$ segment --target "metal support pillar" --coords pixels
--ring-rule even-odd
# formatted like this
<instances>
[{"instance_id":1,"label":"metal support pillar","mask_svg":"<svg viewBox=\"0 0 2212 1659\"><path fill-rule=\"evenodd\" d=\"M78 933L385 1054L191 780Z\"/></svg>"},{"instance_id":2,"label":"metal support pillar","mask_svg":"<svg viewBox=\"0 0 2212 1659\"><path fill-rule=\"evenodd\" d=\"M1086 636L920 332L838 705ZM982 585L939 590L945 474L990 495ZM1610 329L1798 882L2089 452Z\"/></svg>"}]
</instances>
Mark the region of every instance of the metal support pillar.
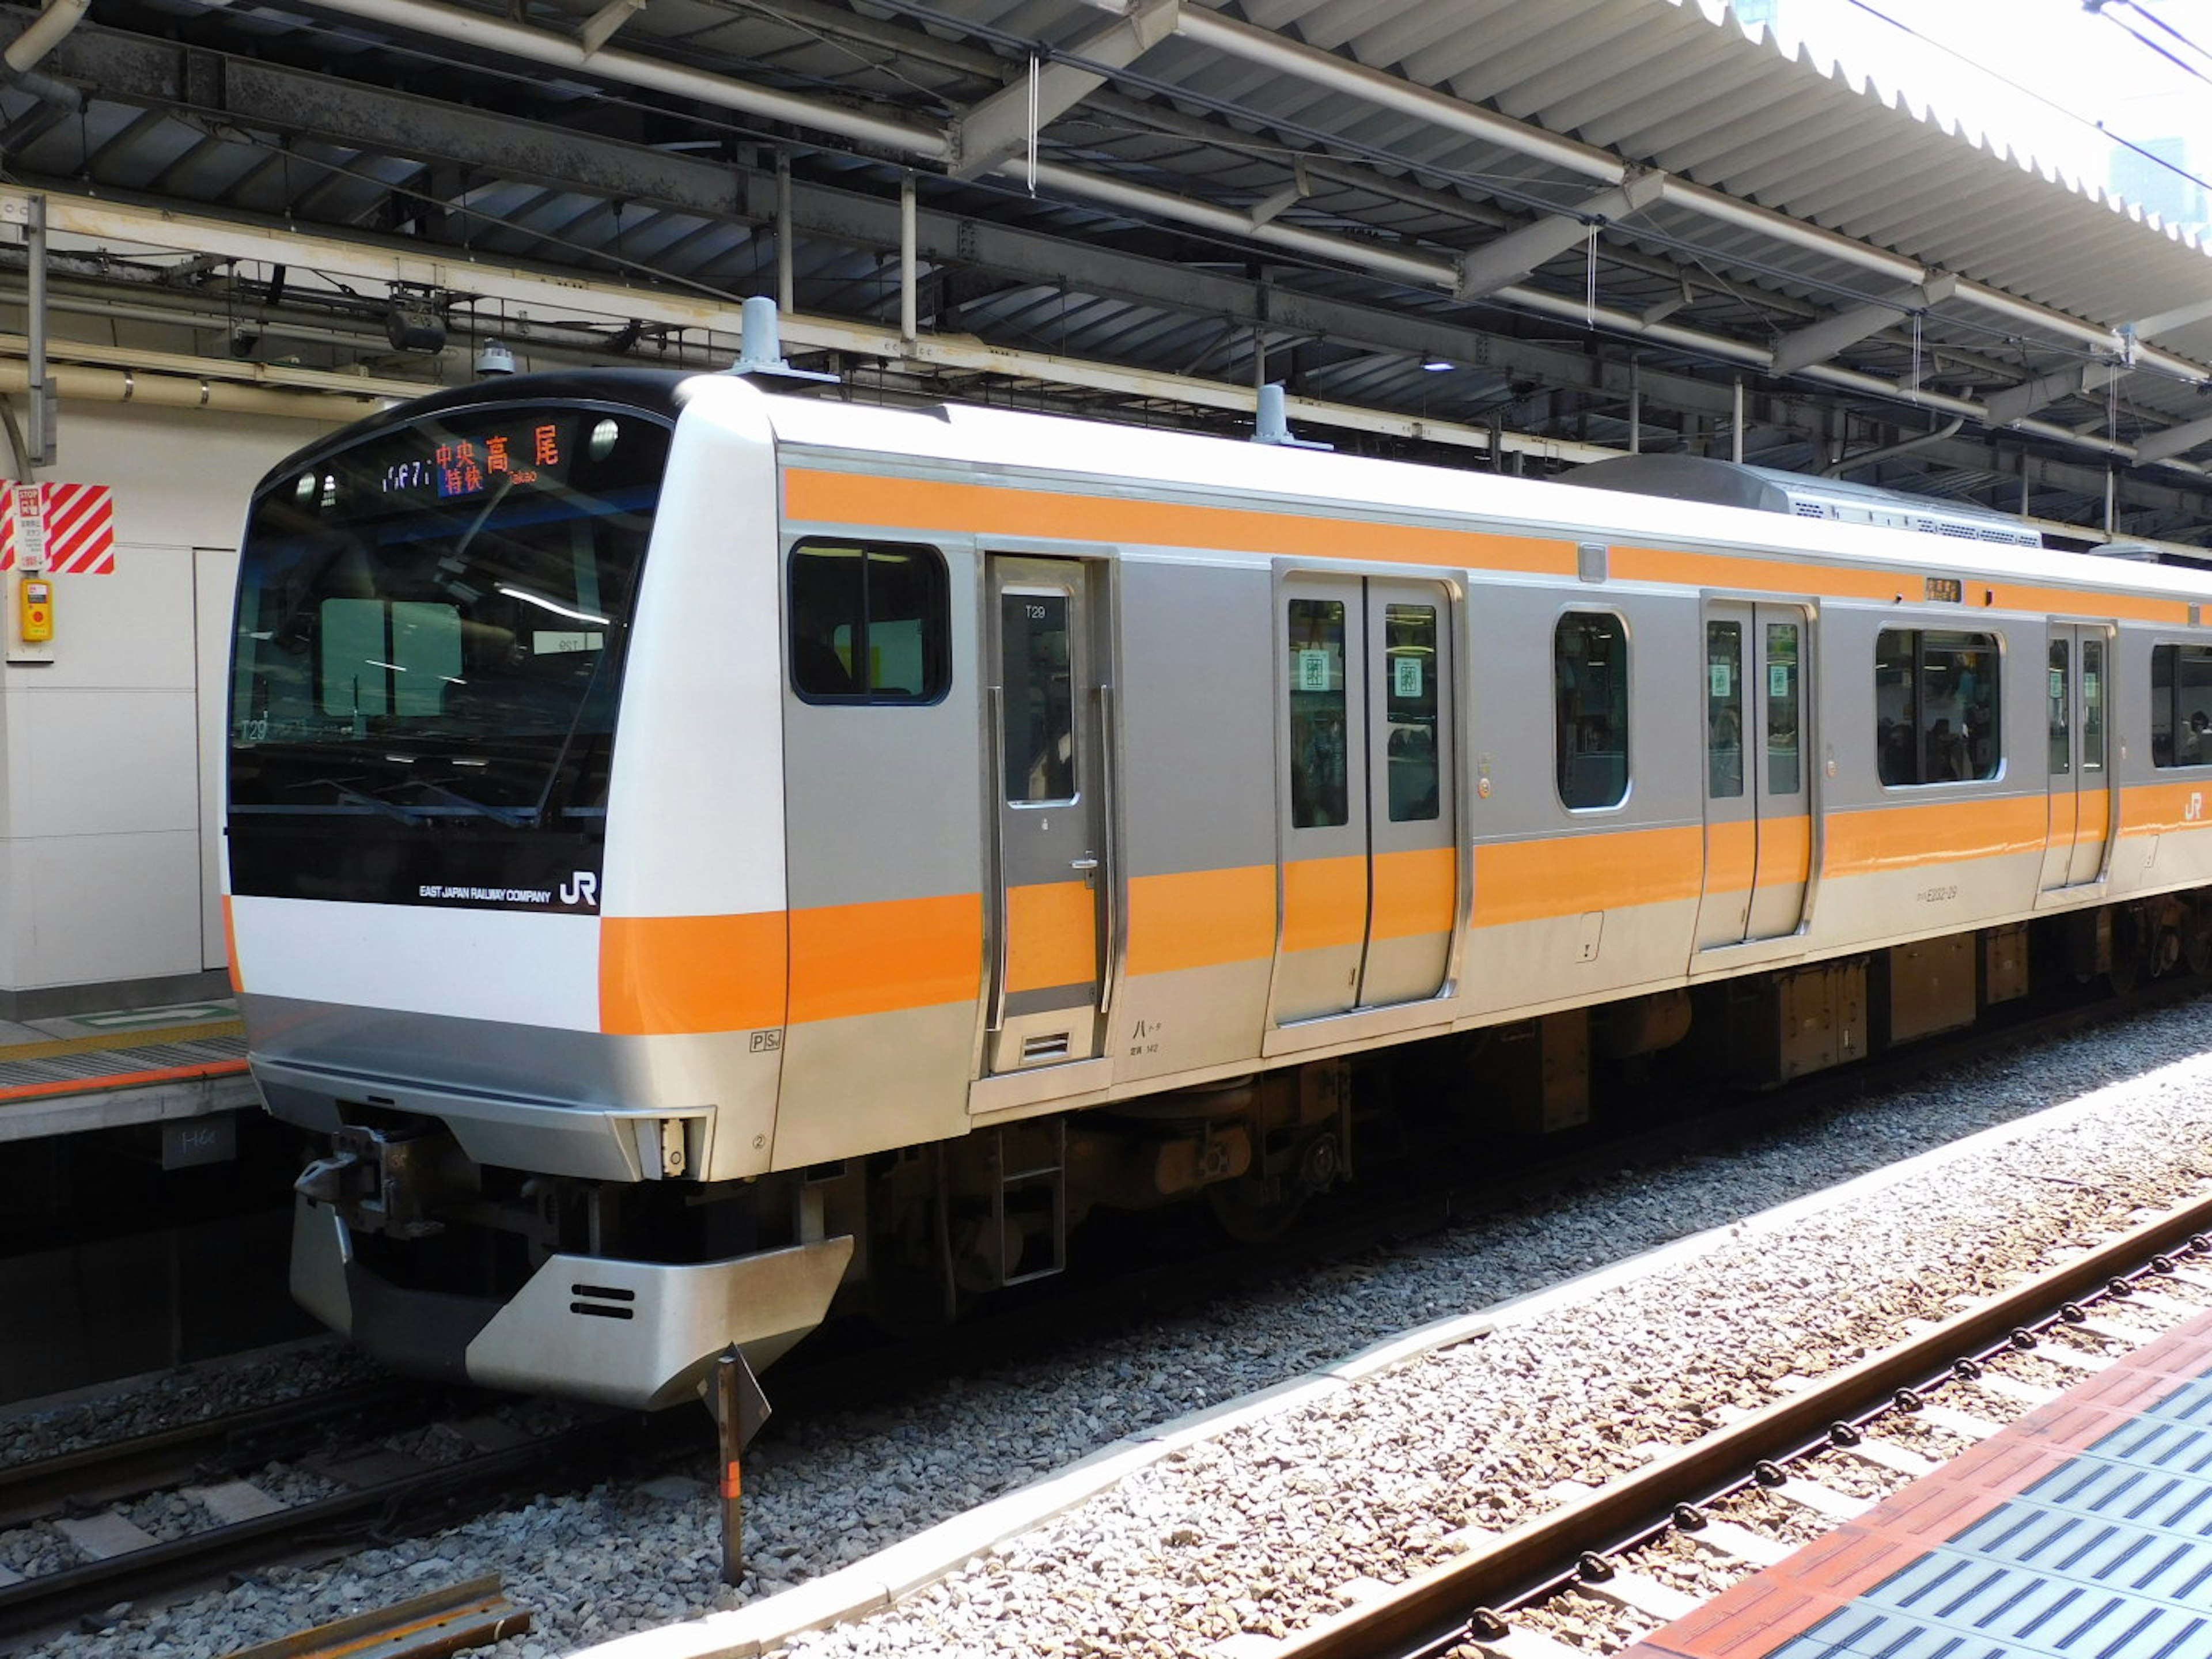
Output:
<instances>
[{"instance_id":1,"label":"metal support pillar","mask_svg":"<svg viewBox=\"0 0 2212 1659\"><path fill-rule=\"evenodd\" d=\"M1739 465L1743 463L1745 453L1745 384L1740 377L1733 381L1731 459Z\"/></svg>"},{"instance_id":2,"label":"metal support pillar","mask_svg":"<svg viewBox=\"0 0 2212 1659\"><path fill-rule=\"evenodd\" d=\"M57 452L58 398L47 366L47 242L46 198L34 195L28 199L25 231L27 260L27 452L23 458L27 477L31 467L52 465Z\"/></svg>"},{"instance_id":3,"label":"metal support pillar","mask_svg":"<svg viewBox=\"0 0 2212 1659\"><path fill-rule=\"evenodd\" d=\"M910 172L902 177L900 201L900 325L902 339L912 342L918 335L916 260L917 230L916 219L916 179Z\"/></svg>"},{"instance_id":4,"label":"metal support pillar","mask_svg":"<svg viewBox=\"0 0 2212 1659\"><path fill-rule=\"evenodd\" d=\"M789 316L795 312L795 290L793 270L793 207L791 161L788 151L779 150L775 164L776 198L775 233L777 301L779 312Z\"/></svg>"}]
</instances>

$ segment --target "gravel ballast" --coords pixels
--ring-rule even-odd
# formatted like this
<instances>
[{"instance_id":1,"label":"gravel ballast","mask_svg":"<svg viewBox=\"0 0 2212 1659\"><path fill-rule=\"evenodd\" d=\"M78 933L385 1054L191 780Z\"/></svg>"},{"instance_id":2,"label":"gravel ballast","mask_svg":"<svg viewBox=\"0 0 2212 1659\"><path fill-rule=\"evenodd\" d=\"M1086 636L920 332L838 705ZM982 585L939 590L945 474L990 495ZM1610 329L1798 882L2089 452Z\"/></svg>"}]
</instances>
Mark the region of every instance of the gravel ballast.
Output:
<instances>
[{"instance_id":1,"label":"gravel ballast","mask_svg":"<svg viewBox=\"0 0 2212 1659\"><path fill-rule=\"evenodd\" d=\"M1395 1580L1447 1553L1459 1527L1505 1528L1699 1432L1949 1311L2212 1182L2212 1066L2203 1011L2186 1006L1959 1071L1832 1115L1748 1152L1634 1171L1533 1212L1485 1221L1079 1350L927 1389L892 1408L819 1418L756 1445L747 1462L748 1583L720 1588L715 1507L704 1483L672 1478L549 1498L426 1539L302 1570L48 1643L36 1653L199 1659L480 1572L499 1572L538 1627L487 1651L506 1659L542 1659L667 1620L761 1602L1124 1439L1326 1366L1399 1333L1469 1315L1590 1273L1576 1292L1497 1311L1495 1328L1175 1447L1073 1508L866 1620L795 1637L793 1653L1200 1654L1237 1633L1278 1635L1340 1608L1362 1579ZM1988 1138L1895 1183L1751 1224L1747 1218L1924 1151L2042 1112L2010 1136ZM1662 1271L1595 1271L1700 1230L1733 1228ZM709 1619L701 1638L768 1610Z\"/></svg>"}]
</instances>

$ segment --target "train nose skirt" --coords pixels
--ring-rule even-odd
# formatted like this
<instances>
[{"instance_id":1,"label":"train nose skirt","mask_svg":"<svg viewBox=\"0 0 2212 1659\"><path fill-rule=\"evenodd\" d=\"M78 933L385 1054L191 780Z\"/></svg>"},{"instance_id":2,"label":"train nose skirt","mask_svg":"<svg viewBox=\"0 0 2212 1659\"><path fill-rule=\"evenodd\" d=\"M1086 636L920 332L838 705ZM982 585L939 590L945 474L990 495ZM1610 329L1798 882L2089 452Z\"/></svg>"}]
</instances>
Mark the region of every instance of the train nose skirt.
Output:
<instances>
[{"instance_id":1,"label":"train nose skirt","mask_svg":"<svg viewBox=\"0 0 2212 1659\"><path fill-rule=\"evenodd\" d=\"M1851 1522L1626 1650L1620 1659L2203 1659L2212 1653L2212 1315L2205 1316L2136 1352Z\"/></svg>"}]
</instances>

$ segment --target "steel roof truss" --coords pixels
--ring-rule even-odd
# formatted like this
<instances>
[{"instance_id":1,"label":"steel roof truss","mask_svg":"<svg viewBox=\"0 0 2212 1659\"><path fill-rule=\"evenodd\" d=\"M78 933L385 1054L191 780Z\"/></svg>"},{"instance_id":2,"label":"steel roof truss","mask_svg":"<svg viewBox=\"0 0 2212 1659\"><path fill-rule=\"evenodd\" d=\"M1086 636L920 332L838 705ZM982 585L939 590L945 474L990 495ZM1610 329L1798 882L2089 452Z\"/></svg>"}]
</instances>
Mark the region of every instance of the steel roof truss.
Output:
<instances>
[{"instance_id":1,"label":"steel roof truss","mask_svg":"<svg viewBox=\"0 0 2212 1659\"><path fill-rule=\"evenodd\" d=\"M1659 198L1664 183L1660 176L1644 170L1632 173L1620 185L1602 191L1482 245L1462 258L1455 297L1465 301L1492 294L1527 276L1547 262L1584 241L1601 226L1638 212Z\"/></svg>"},{"instance_id":2,"label":"steel roof truss","mask_svg":"<svg viewBox=\"0 0 2212 1659\"><path fill-rule=\"evenodd\" d=\"M2149 463L2164 463L2201 444L2212 441L2212 416L2206 416L2137 438L2136 447L2137 460Z\"/></svg>"},{"instance_id":3,"label":"steel roof truss","mask_svg":"<svg viewBox=\"0 0 2212 1659\"><path fill-rule=\"evenodd\" d=\"M1952 297L1958 285L1955 278L1942 273L1928 282L1901 291L1889 298L1842 310L1782 337L1774 347L1774 373L1787 375L1831 359L1844 349L1878 334L1897 322L1901 315L1930 309Z\"/></svg>"},{"instance_id":4,"label":"steel roof truss","mask_svg":"<svg viewBox=\"0 0 2212 1659\"><path fill-rule=\"evenodd\" d=\"M957 116L950 125L949 170L955 178L971 179L990 173L1033 149L1039 131L1105 84L1109 70L1124 68L1173 33L1180 0L1138 0L1125 15L1091 27L1045 63L1032 62L1031 70Z\"/></svg>"},{"instance_id":5,"label":"steel roof truss","mask_svg":"<svg viewBox=\"0 0 2212 1659\"><path fill-rule=\"evenodd\" d=\"M2069 397L2100 392L2127 372L2122 365L2109 363L2075 363L2060 370L1990 394L1986 399L1988 423L1993 427L2008 426L2034 411Z\"/></svg>"}]
</instances>

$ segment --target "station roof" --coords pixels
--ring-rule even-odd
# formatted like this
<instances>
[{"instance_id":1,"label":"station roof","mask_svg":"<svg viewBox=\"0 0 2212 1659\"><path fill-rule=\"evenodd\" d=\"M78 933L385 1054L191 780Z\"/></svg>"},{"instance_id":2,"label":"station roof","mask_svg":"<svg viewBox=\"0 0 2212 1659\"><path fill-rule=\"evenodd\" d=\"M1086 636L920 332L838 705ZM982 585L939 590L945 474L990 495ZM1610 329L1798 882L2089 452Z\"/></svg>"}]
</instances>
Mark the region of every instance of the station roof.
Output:
<instances>
[{"instance_id":1,"label":"station roof","mask_svg":"<svg viewBox=\"0 0 2212 1659\"><path fill-rule=\"evenodd\" d=\"M465 374L471 343L495 332L535 361L727 361L738 298L792 283L787 342L855 396L974 398L1237 430L1260 378L1288 382L1294 419L1337 444L1547 471L1629 447L1732 454L1751 462L1954 496L2102 532L2109 476L2116 535L2212 540L2212 258L2193 241L1779 49L1715 5L1647 0L518 0L501 9L433 0L93 0L90 16L0 95L0 137L15 184L45 189L83 259L63 287L88 307L123 274L149 324L171 311L207 334L207 358L408 382ZM395 307L433 314L453 343L444 355L396 349L384 324ZM901 191L911 187L914 283L902 283ZM780 171L788 178L792 235L778 245Z\"/></svg>"}]
</instances>

